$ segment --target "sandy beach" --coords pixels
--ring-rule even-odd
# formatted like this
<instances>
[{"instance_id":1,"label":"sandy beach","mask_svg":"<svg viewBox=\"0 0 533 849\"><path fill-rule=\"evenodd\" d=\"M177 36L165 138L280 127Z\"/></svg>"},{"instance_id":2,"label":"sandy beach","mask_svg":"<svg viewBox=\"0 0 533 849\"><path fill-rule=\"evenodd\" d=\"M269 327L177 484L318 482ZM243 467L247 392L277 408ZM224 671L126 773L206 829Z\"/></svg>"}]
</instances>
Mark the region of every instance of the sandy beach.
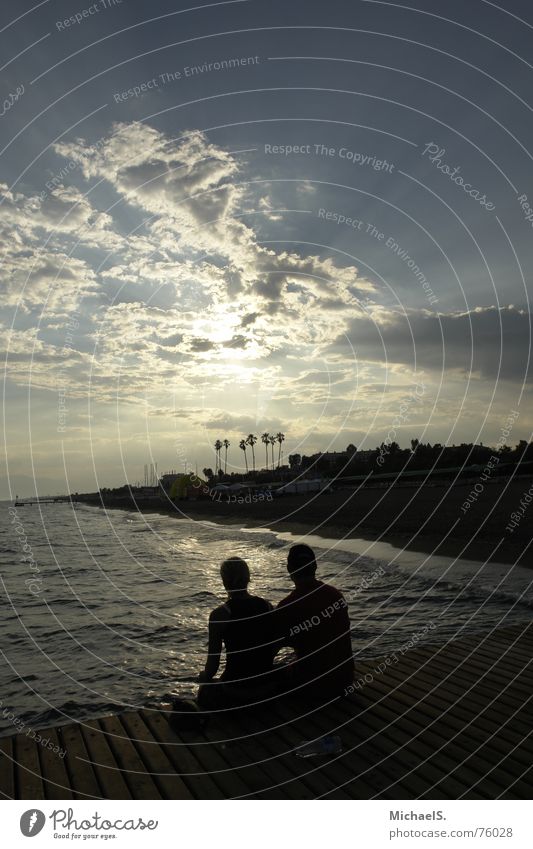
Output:
<instances>
[{"instance_id":1,"label":"sandy beach","mask_svg":"<svg viewBox=\"0 0 533 849\"><path fill-rule=\"evenodd\" d=\"M394 546L424 553L532 567L533 563L531 523L526 513L512 532L505 529L531 484L529 477L490 483L464 508L474 489L471 482L447 486L430 485L407 487L345 489L309 495L286 495L280 498L249 503L229 503L225 495L216 496L216 500L180 501L175 504L143 501L133 504L128 500L107 496L105 507L113 508L166 511L176 516L221 523L238 524L242 527L261 527L282 532L313 534L331 538L357 538L386 542ZM95 496L81 498L94 502Z\"/></svg>"}]
</instances>

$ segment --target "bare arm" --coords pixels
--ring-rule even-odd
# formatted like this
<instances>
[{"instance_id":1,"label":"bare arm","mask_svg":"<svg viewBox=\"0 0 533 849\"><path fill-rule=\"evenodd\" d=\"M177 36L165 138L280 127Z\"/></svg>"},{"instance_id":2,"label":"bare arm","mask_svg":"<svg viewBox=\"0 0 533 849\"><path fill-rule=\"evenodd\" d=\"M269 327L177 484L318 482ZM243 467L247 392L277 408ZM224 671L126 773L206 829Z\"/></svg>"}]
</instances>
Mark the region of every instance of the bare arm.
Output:
<instances>
[{"instance_id":1,"label":"bare arm","mask_svg":"<svg viewBox=\"0 0 533 849\"><path fill-rule=\"evenodd\" d=\"M211 681L215 676L219 668L222 649L224 631L229 618L229 614L223 606L212 611L209 619L208 634L208 655L204 671L200 674L199 679L202 681Z\"/></svg>"},{"instance_id":2,"label":"bare arm","mask_svg":"<svg viewBox=\"0 0 533 849\"><path fill-rule=\"evenodd\" d=\"M273 635L272 646L274 655L278 653L283 647L291 646L292 641L288 632L288 628L285 611L283 605L278 604L278 606L272 611L274 627L273 628Z\"/></svg>"}]
</instances>

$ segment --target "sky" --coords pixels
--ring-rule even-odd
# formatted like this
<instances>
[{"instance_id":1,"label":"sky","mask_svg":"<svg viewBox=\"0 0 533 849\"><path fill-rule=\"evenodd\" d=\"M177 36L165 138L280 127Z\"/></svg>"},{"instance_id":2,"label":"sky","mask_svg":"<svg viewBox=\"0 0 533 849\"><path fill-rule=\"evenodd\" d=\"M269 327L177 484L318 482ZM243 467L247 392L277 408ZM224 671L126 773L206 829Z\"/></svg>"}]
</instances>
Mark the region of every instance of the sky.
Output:
<instances>
[{"instance_id":1,"label":"sky","mask_svg":"<svg viewBox=\"0 0 533 849\"><path fill-rule=\"evenodd\" d=\"M0 236L2 243L0 331L4 353L3 394L5 452L0 495L85 491L143 479L145 463L157 462L160 471L214 467L214 440L229 438L228 471L245 468L238 442L249 433L285 433L284 454L374 447L391 434L405 448L413 437L423 442L497 444L511 414L514 422L508 443L530 438L533 426L530 305L533 213L533 86L533 11L525 0L401 4L376 0L179 2L4 0L0 12L3 104L0 108Z\"/></svg>"}]
</instances>

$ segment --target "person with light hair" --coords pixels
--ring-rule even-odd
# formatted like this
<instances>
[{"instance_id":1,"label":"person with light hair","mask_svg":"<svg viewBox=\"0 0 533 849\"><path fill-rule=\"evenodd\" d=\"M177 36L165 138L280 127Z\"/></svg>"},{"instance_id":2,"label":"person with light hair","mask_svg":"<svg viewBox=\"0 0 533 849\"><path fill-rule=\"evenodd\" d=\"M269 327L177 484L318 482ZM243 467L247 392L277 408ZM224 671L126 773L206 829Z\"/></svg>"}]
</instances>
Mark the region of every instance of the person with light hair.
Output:
<instances>
[{"instance_id":1,"label":"person with light hair","mask_svg":"<svg viewBox=\"0 0 533 849\"><path fill-rule=\"evenodd\" d=\"M238 557L232 557L221 563L220 572L223 584L228 596L226 602L212 611L209 618L208 635L208 655L204 670L199 675L198 705L202 708L213 710L241 706L259 701L275 689L274 679L270 675L276 648L272 618L273 607L267 600L249 593L250 571L246 561ZM225 667L221 676L216 680L223 648L225 648Z\"/></svg>"}]
</instances>

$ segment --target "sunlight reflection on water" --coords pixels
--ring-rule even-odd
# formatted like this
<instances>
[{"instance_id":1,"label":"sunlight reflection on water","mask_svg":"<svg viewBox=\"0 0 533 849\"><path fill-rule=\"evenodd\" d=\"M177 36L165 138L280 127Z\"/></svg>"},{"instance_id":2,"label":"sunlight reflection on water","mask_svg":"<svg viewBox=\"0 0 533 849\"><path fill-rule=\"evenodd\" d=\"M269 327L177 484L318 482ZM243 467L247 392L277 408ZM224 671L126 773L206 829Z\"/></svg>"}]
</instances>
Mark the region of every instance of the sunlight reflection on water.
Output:
<instances>
[{"instance_id":1,"label":"sunlight reflection on water","mask_svg":"<svg viewBox=\"0 0 533 849\"><path fill-rule=\"evenodd\" d=\"M0 525L1 559L6 611L0 625L0 636L6 659L1 668L0 682L3 704L34 725L88 716L123 705L137 707L176 689L191 696L195 691L195 678L205 658L207 617L224 596L219 574L220 561L232 554L248 559L252 574L252 591L276 603L291 589L286 572L286 548L294 539L289 535L279 535L152 514L147 516L88 508L73 510L65 505L51 505L26 512L21 518L40 570L42 589L36 596L27 590L28 573L5 517ZM457 563L405 553L399 558L395 549L352 540L340 544L306 538L317 547L320 576L342 588L349 603L355 657L383 655L396 650L429 622L436 623L430 639L442 643L466 630L479 631L530 619L530 609L514 602L524 575L516 571L497 595L490 592L498 582L498 569L486 570L472 582L479 564ZM0 731L14 732L0 714Z\"/></svg>"}]
</instances>

